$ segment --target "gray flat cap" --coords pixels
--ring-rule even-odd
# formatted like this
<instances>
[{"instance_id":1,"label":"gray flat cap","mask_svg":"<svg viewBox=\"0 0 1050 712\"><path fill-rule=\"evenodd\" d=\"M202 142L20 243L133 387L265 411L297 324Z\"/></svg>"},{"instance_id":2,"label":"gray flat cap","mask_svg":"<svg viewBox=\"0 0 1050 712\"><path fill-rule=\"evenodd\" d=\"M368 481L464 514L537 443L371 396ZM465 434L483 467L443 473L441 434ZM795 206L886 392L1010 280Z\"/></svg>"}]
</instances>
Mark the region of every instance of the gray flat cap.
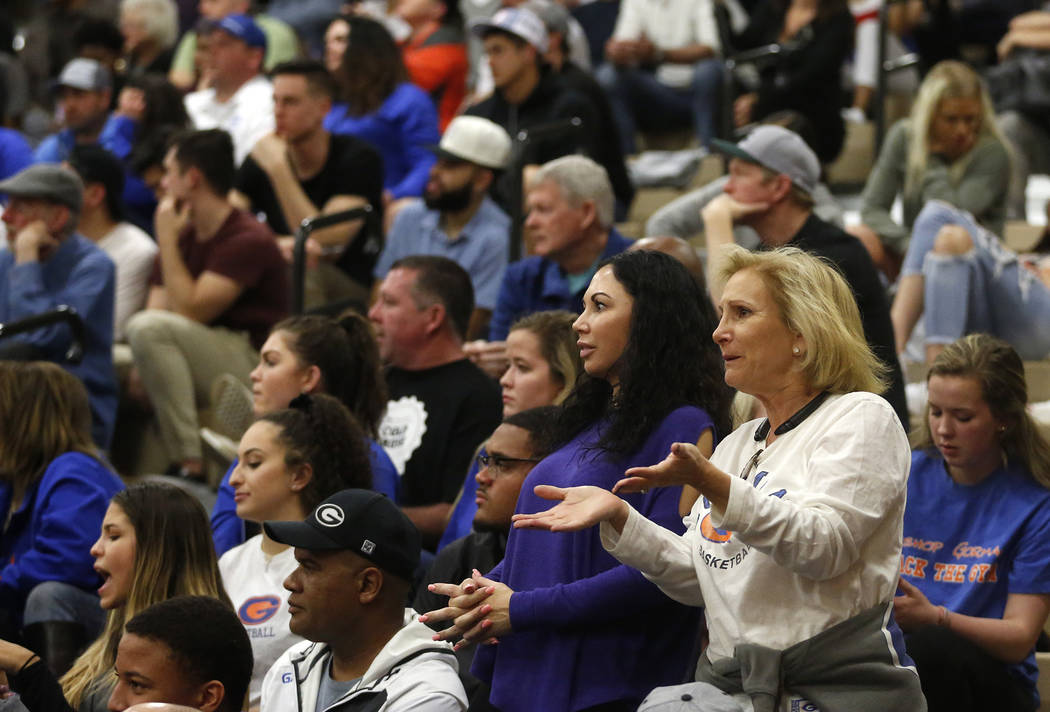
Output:
<instances>
[{"instance_id":1,"label":"gray flat cap","mask_svg":"<svg viewBox=\"0 0 1050 712\"><path fill-rule=\"evenodd\" d=\"M73 171L58 164L48 164L43 163L32 165L0 183L0 193L16 197L43 199L70 207L73 211L79 211L81 207L84 187L82 181Z\"/></svg>"}]
</instances>

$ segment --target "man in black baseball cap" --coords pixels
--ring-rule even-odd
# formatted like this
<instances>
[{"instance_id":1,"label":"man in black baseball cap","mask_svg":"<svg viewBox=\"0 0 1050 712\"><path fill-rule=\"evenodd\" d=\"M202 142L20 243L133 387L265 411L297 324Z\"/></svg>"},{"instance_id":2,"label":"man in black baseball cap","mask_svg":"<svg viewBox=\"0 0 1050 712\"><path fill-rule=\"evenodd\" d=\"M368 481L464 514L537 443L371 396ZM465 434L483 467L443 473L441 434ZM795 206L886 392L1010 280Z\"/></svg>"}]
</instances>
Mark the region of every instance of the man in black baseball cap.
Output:
<instances>
[{"instance_id":1,"label":"man in black baseball cap","mask_svg":"<svg viewBox=\"0 0 1050 712\"><path fill-rule=\"evenodd\" d=\"M405 604L413 574L419 562L421 547L419 532L397 506L383 495L369 490L346 489L326 499L303 522L265 522L264 531L274 541L295 547L294 554L299 566L283 583L289 593L290 631L307 639L286 651L268 671L262 687L261 712L294 709L355 709L369 701L368 709L382 710L407 706L451 712L466 709L466 697L457 673L458 668L451 645L431 640L432 633Z\"/></svg>"}]
</instances>

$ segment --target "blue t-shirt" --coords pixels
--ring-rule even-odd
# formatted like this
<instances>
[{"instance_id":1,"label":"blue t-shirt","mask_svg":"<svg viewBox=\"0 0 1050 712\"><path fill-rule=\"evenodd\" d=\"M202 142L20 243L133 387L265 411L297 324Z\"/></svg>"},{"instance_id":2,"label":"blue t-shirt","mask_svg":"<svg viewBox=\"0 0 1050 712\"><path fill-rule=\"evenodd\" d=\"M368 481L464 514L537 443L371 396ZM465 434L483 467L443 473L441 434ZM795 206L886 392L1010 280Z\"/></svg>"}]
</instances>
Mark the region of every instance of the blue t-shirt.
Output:
<instances>
[{"instance_id":1,"label":"blue t-shirt","mask_svg":"<svg viewBox=\"0 0 1050 712\"><path fill-rule=\"evenodd\" d=\"M913 455L903 527L901 573L935 604L969 616L1002 619L1009 594L1050 594L1050 492L1036 483L1021 467L1013 465L999 469L977 485L967 486L955 483L948 474L939 455L917 450ZM1033 649L1022 663L1009 666L1010 672L1028 685L1035 699L1038 673Z\"/></svg>"}]
</instances>

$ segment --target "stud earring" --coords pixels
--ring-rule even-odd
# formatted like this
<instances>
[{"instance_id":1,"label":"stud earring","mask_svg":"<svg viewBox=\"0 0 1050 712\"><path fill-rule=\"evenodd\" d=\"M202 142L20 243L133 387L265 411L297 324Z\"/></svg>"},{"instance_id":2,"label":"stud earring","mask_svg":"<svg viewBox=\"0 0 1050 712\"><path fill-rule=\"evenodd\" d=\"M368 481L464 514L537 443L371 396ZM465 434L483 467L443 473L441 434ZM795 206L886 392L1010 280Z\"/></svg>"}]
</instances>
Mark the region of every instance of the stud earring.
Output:
<instances>
[{"instance_id":1,"label":"stud earring","mask_svg":"<svg viewBox=\"0 0 1050 712\"><path fill-rule=\"evenodd\" d=\"M795 355L799 355L800 353L800 348L796 346L793 348L793 352Z\"/></svg>"}]
</instances>

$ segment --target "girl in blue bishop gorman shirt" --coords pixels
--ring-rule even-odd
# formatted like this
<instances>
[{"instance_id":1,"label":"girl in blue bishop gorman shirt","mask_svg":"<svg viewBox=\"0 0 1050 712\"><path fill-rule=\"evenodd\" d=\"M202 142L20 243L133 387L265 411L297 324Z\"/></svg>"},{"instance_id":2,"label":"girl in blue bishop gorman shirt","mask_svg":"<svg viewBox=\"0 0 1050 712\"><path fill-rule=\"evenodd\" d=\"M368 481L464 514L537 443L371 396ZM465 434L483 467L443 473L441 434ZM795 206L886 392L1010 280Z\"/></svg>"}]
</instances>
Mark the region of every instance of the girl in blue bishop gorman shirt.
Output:
<instances>
[{"instance_id":1,"label":"girl in blue bishop gorman shirt","mask_svg":"<svg viewBox=\"0 0 1050 712\"><path fill-rule=\"evenodd\" d=\"M1050 610L1050 444L1026 412L1027 393L1022 360L1008 344L985 334L972 334L949 345L934 362L928 374L928 414L912 462L904 521L901 575L894 616L906 634L907 649L916 664L930 710L1035 710L1039 704L1034 646Z\"/></svg>"}]
</instances>

